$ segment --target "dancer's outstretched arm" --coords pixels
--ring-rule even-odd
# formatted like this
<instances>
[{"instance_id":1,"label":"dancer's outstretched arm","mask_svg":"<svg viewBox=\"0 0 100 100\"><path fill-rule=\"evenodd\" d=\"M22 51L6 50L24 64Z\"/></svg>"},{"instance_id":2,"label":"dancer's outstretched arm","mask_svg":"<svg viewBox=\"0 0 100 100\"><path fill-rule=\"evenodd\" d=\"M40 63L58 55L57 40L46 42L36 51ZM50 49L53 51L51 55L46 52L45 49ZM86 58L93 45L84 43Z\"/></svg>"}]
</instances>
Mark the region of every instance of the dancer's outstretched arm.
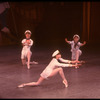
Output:
<instances>
[{"instance_id":1,"label":"dancer's outstretched arm","mask_svg":"<svg viewBox=\"0 0 100 100\"><path fill-rule=\"evenodd\" d=\"M67 38L65 38L65 41L69 44L70 44L70 40L69 42Z\"/></svg>"},{"instance_id":2,"label":"dancer's outstretched arm","mask_svg":"<svg viewBox=\"0 0 100 100\"><path fill-rule=\"evenodd\" d=\"M83 46L87 43L86 42L85 40L82 44L81 42L81 46Z\"/></svg>"},{"instance_id":3,"label":"dancer's outstretched arm","mask_svg":"<svg viewBox=\"0 0 100 100\"><path fill-rule=\"evenodd\" d=\"M61 58L58 59L61 61L61 62L70 64L73 63L71 64L80 63L85 63L82 61L75 61L77 60L74 61L68 60Z\"/></svg>"},{"instance_id":4,"label":"dancer's outstretched arm","mask_svg":"<svg viewBox=\"0 0 100 100\"><path fill-rule=\"evenodd\" d=\"M59 63L59 61L56 65L56 66L61 67L74 67L81 66L81 64L69 64Z\"/></svg>"}]
</instances>

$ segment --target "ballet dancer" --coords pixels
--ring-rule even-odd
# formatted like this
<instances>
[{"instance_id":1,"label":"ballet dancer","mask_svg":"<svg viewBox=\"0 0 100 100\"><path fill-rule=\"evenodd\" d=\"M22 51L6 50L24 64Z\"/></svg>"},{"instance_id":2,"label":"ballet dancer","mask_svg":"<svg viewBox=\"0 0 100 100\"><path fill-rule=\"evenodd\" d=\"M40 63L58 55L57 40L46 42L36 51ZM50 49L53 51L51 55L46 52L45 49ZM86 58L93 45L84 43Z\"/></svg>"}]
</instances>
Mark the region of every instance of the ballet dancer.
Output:
<instances>
[{"instance_id":1,"label":"ballet dancer","mask_svg":"<svg viewBox=\"0 0 100 100\"><path fill-rule=\"evenodd\" d=\"M37 64L39 63L34 61L32 62L30 61L32 53L30 49L31 49L31 47L33 44L33 40L30 38L32 33L31 32L30 30L26 30L25 33L24 33L26 38L21 41L23 42L21 42L23 46L21 53L21 56L22 64L25 65L27 64L27 68L30 69L30 64L34 64L32 63ZM27 63L26 61L27 58Z\"/></svg>"},{"instance_id":2,"label":"ballet dancer","mask_svg":"<svg viewBox=\"0 0 100 100\"><path fill-rule=\"evenodd\" d=\"M76 64L76 62L79 63L81 62L77 61L79 62L75 61L66 60L62 58L61 59L61 55L59 51L60 50L56 50L52 55L52 57L53 57L51 61L48 65L42 72L40 75L40 77L37 82L34 82L24 83L20 85L18 85L19 88L27 86L36 86L40 85L43 81L44 80L49 78L52 77L58 73L59 73L62 79L62 83L66 86L64 87L68 87L68 83L66 79L64 74L62 66L63 67L70 67L81 66L81 64ZM62 62L64 63L61 63Z\"/></svg>"},{"instance_id":3,"label":"ballet dancer","mask_svg":"<svg viewBox=\"0 0 100 100\"><path fill-rule=\"evenodd\" d=\"M80 38L79 35L75 34L73 37L73 40L72 41L68 41L68 39L66 37L65 40L66 42L71 45L71 50L72 54L71 59L74 60L79 61L79 58L82 53L82 50L81 52L80 47L85 45L86 43L86 41L85 41L82 43L79 42Z\"/></svg>"}]
</instances>

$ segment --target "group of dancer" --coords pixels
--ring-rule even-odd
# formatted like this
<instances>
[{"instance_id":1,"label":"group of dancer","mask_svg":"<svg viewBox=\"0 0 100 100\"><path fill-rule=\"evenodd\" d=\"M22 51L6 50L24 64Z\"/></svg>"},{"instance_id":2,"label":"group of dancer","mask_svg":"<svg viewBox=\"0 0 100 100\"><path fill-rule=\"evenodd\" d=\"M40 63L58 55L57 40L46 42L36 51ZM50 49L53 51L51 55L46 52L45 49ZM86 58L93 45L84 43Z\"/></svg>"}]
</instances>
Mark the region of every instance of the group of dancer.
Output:
<instances>
[{"instance_id":1,"label":"group of dancer","mask_svg":"<svg viewBox=\"0 0 100 100\"><path fill-rule=\"evenodd\" d=\"M54 76L59 73L62 79L62 83L66 86L64 87L68 87L68 82L65 76L63 71L63 67L72 67L79 68L79 66L80 66L84 63L86 62L83 61L79 61L79 58L82 53L82 50L81 52L80 47L86 44L86 41L85 41L82 43L79 42L80 38L79 35L75 34L73 37L73 40L72 41L68 41L68 40L66 37L65 40L66 42L71 45L71 49L72 55L71 60L67 60L62 58L61 55L61 54L59 50L56 50L52 55L52 59L48 65L42 72L40 75L39 79L35 82L24 83L17 86L19 87L19 88L27 86L39 86L43 81L44 80ZM30 65L31 63L38 64L38 62L34 62L36 61L32 62L30 61L32 53L30 49L33 44L33 40L30 38L32 33L31 32L30 30L26 30L25 33L26 38L22 40L23 49L22 50L21 55L22 63L23 65L27 65L27 68L30 69ZM27 58L27 63L26 61Z\"/></svg>"}]
</instances>

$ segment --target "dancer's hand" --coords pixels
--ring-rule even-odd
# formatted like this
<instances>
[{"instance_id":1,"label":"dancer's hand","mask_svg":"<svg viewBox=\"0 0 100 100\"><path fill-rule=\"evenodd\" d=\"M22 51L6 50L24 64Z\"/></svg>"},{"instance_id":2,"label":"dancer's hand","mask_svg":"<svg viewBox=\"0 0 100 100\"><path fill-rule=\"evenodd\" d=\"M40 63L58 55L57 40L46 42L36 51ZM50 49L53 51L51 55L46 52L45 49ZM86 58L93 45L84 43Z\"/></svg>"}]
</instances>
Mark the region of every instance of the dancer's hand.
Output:
<instances>
[{"instance_id":1,"label":"dancer's hand","mask_svg":"<svg viewBox=\"0 0 100 100\"><path fill-rule=\"evenodd\" d=\"M65 41L68 42L68 40L69 39L65 38Z\"/></svg>"},{"instance_id":2,"label":"dancer's hand","mask_svg":"<svg viewBox=\"0 0 100 100\"><path fill-rule=\"evenodd\" d=\"M84 46L86 43L86 41L84 41L83 44Z\"/></svg>"},{"instance_id":3,"label":"dancer's hand","mask_svg":"<svg viewBox=\"0 0 100 100\"><path fill-rule=\"evenodd\" d=\"M83 65L81 64L74 64L76 65L75 68L79 68L79 66Z\"/></svg>"},{"instance_id":4,"label":"dancer's hand","mask_svg":"<svg viewBox=\"0 0 100 100\"><path fill-rule=\"evenodd\" d=\"M26 40L26 41L29 45L31 43L30 40Z\"/></svg>"},{"instance_id":5,"label":"dancer's hand","mask_svg":"<svg viewBox=\"0 0 100 100\"><path fill-rule=\"evenodd\" d=\"M66 37L65 40L69 45L70 43Z\"/></svg>"},{"instance_id":6,"label":"dancer's hand","mask_svg":"<svg viewBox=\"0 0 100 100\"><path fill-rule=\"evenodd\" d=\"M83 64L87 62L84 61L71 61L74 63Z\"/></svg>"}]
</instances>

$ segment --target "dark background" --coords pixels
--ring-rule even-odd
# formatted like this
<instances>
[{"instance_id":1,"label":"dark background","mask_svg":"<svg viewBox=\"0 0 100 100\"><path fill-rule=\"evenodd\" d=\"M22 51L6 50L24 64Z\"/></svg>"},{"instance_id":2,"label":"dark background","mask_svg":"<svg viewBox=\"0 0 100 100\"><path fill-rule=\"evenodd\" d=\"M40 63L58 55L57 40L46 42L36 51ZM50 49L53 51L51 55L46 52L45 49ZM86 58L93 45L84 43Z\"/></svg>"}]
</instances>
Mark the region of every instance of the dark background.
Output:
<instances>
[{"instance_id":1,"label":"dark background","mask_svg":"<svg viewBox=\"0 0 100 100\"><path fill-rule=\"evenodd\" d=\"M83 13L83 2L64 2L58 1L60 2L52 1L47 1L49 2L44 1L40 2L32 1L29 2L27 1L23 2L9 2L10 8L8 11L7 16L7 21L9 30L10 29L12 37L8 36L10 35L5 35L1 33L3 38L1 42L1 45L7 45L16 44L20 45L23 38L25 38L24 34L25 30L29 29L32 33L32 37L31 37L34 41L34 45L37 46L61 46L65 45L65 37L69 38L67 39L71 41L74 34L79 34L81 38L80 41L83 42L84 40L87 41L87 44L99 45L100 41L99 36L100 38L100 2L91 2L83 1L86 3L86 7L87 7L87 3L90 3L90 21L89 25L90 29L89 35L88 37L87 28L84 30L86 30L84 34L83 24L83 18L84 18L88 21L87 18L87 16L84 17ZM86 16L87 14L88 12L86 8L86 10ZM86 38L89 37L89 40Z\"/></svg>"}]
</instances>

